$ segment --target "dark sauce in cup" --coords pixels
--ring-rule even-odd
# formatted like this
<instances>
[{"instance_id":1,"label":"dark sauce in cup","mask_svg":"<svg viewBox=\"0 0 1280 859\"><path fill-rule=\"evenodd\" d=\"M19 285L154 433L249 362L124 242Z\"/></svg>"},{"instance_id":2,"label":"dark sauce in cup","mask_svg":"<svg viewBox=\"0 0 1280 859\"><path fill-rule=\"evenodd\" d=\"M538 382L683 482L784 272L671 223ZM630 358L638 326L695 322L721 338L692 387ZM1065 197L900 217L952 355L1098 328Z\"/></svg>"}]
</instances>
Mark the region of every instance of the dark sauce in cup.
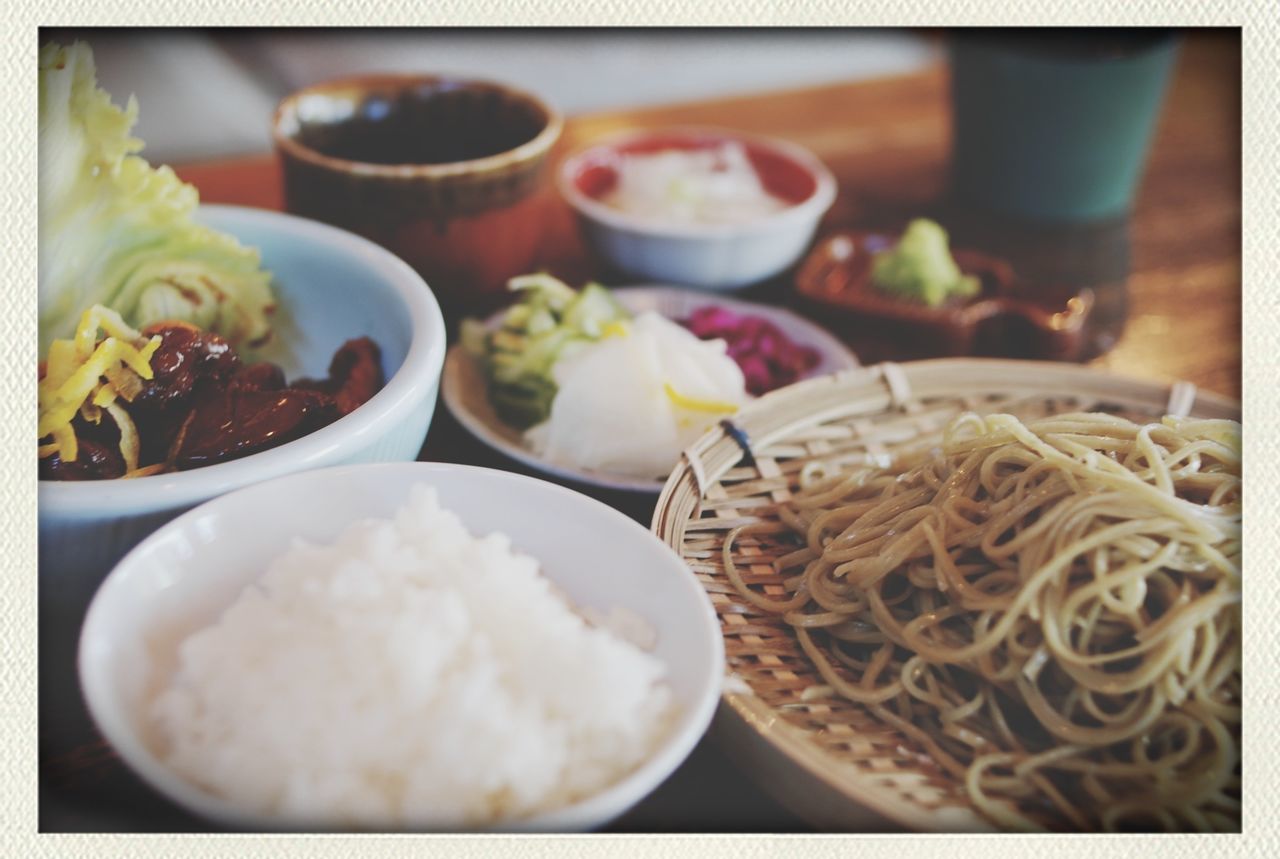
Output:
<instances>
[{"instance_id":1,"label":"dark sauce in cup","mask_svg":"<svg viewBox=\"0 0 1280 859\"><path fill-rule=\"evenodd\" d=\"M300 105L297 141L324 155L350 161L386 165L426 165L470 161L510 151L534 139L547 126L547 118L536 106L511 97L506 91L479 83L438 80L404 89L372 87L355 101L342 102L338 92L314 104L314 111Z\"/></svg>"}]
</instances>

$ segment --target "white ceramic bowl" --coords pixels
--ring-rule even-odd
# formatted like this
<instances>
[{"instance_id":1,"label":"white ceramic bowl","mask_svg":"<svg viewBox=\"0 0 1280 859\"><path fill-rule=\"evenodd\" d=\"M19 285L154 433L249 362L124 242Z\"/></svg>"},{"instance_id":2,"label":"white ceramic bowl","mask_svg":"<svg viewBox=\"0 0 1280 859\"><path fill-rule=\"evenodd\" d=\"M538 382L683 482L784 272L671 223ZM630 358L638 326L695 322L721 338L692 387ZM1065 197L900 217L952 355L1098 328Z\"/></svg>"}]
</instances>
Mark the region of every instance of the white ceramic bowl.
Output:
<instances>
[{"instance_id":1,"label":"white ceramic bowl","mask_svg":"<svg viewBox=\"0 0 1280 859\"><path fill-rule=\"evenodd\" d=\"M125 557L104 582L91 604L80 638L79 673L88 708L104 736L135 771L160 792L194 812L235 828L272 828L280 823L255 817L189 783L168 769L149 744L142 715L159 679L173 669L175 643L186 634L210 622L297 537L329 543L340 529L359 518L390 516L417 482L436 487L442 506L455 512L473 533L505 532L515 547L539 559L544 573L579 606L605 611L618 606L642 616L657 634L654 654L667 664L669 684L680 707L679 719L655 753L635 771L599 794L512 827L542 831L575 831L598 827L628 808L662 782L691 751L708 726L719 696L723 670L723 645L713 608L698 582L679 557L641 525L600 502L551 483L496 470L438 463L396 463L342 467L298 474L259 484L215 499L163 526Z\"/></svg>"},{"instance_id":2,"label":"white ceramic bowl","mask_svg":"<svg viewBox=\"0 0 1280 859\"><path fill-rule=\"evenodd\" d=\"M269 345L254 353L254 358L279 363L288 378L326 375L333 353L348 339L367 334L381 347L386 386L352 413L301 439L242 459L183 472L126 480L79 482L40 481L38 492L39 551L42 600L69 596L84 599L119 558L151 530L186 509L221 494L261 480L296 471L352 462L416 459L433 414L446 344L444 321L436 299L421 278L400 259L371 242L335 228L285 214L239 207L201 206L199 220L261 250L263 265L271 271L279 304Z\"/></svg>"},{"instance_id":3,"label":"white ceramic bowl","mask_svg":"<svg viewBox=\"0 0 1280 859\"><path fill-rule=\"evenodd\" d=\"M589 243L615 266L635 277L711 289L737 289L777 275L797 261L809 246L821 218L834 201L837 185L832 173L811 153L793 143L725 130L705 128L680 128L633 132L599 142L568 158L560 167L557 182L562 195L576 211ZM616 174L613 166L621 153L704 148L725 141L741 142L767 189L793 202L779 212L738 224L698 224L655 220L630 214L601 202L598 196L609 188Z\"/></svg>"}]
</instances>

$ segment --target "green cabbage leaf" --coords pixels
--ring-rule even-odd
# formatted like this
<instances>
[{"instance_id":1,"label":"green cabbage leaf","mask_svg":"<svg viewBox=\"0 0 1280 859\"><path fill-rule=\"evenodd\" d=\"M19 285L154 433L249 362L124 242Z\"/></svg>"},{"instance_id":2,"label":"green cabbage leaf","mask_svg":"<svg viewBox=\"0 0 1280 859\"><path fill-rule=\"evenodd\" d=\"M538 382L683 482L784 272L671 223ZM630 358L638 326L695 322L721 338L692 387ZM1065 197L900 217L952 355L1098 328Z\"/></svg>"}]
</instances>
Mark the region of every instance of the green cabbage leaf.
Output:
<instances>
[{"instance_id":1,"label":"green cabbage leaf","mask_svg":"<svg viewBox=\"0 0 1280 859\"><path fill-rule=\"evenodd\" d=\"M92 51L79 41L69 46L50 44L41 47L39 59L39 354L45 355L51 340L71 337L81 314L96 303L117 310L130 325L138 328L160 320L181 320L219 333L239 346L262 342L270 332L270 314L274 306L269 273L262 269L259 254L230 237L192 221L199 201L196 189L180 180L169 167L154 168L138 155L144 143L130 134L139 110L132 96L123 110L112 103L109 94L98 88Z\"/></svg>"}]
</instances>

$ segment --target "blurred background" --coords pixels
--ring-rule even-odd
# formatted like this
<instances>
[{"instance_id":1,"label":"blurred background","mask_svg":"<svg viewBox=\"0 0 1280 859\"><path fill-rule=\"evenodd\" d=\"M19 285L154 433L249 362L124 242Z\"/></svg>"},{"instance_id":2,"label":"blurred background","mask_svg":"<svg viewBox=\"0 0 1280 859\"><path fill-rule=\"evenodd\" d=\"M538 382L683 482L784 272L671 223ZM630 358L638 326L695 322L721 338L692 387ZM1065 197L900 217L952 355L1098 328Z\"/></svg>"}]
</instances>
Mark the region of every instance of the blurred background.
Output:
<instances>
[{"instance_id":1,"label":"blurred background","mask_svg":"<svg viewBox=\"0 0 1280 859\"><path fill-rule=\"evenodd\" d=\"M93 46L100 85L119 103L136 95L144 158L173 166L209 202L287 208L269 129L274 109L287 94L321 81L376 72L434 73L510 83L537 94L569 119L550 163L605 136L632 129L698 125L778 137L807 148L832 170L840 187L820 229L900 229L911 217L930 217L947 227L953 243L1008 260L1036 298L1058 300L1089 288L1096 299L1078 360L1103 360L1117 367L1197 380L1225 393L1239 390L1240 34L1239 29L777 29L386 29L44 30L41 39L84 39ZM539 265L574 280L593 276L620 285L584 247L568 207L561 202L548 211ZM882 336L877 331L841 332L864 361L926 357L905 347L927 345L927 338ZM750 289L749 296L783 304L797 303L785 277ZM1168 331L1196 328L1194 353L1169 348ZM1025 352L1025 343L1008 342L1000 354ZM1184 316L1188 300L1199 312Z\"/></svg>"},{"instance_id":2,"label":"blurred background","mask_svg":"<svg viewBox=\"0 0 1280 859\"><path fill-rule=\"evenodd\" d=\"M187 162L270 150L269 120L275 104L292 90L324 79L368 72L439 72L514 82L539 94L568 115L755 93L909 73L940 59L942 48L922 34L885 30L555 30L436 30L280 31L160 31L114 30L79 33L93 43L101 86L121 102L134 93L142 106L136 132L146 143L145 155L154 162Z\"/></svg>"}]
</instances>

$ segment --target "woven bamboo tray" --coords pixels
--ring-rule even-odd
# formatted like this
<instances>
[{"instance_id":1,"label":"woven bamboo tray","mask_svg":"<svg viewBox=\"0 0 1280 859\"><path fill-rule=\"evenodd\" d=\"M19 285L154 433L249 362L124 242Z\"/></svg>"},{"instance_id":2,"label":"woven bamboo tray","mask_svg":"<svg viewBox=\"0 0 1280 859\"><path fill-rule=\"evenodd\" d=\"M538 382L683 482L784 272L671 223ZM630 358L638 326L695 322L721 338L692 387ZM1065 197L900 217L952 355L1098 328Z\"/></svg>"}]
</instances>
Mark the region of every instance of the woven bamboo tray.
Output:
<instances>
[{"instance_id":1,"label":"woven bamboo tray","mask_svg":"<svg viewBox=\"0 0 1280 859\"><path fill-rule=\"evenodd\" d=\"M776 519L775 508L795 490L800 469L810 462L830 470L870 461L887 465L893 454L934 445L947 421L962 411L1011 413L1025 419L1072 411L1102 411L1142 420L1169 414L1240 419L1240 405L1180 381L1170 386L1111 375L1079 366L1028 361L948 359L899 364L882 364L799 383L759 399L692 445L665 485L654 514L652 530L685 559L710 596L722 625L726 654L726 686L713 731L730 753L785 805L820 828L846 830L902 828L929 831L982 831L993 827L971 807L961 786L897 731L877 721L859 705L839 697L813 698L804 690L823 684L786 623L743 600L724 574L720 553L727 531L747 522ZM774 598L785 593L771 559L789 547L764 537L736 541L734 561L749 585Z\"/></svg>"}]
</instances>

